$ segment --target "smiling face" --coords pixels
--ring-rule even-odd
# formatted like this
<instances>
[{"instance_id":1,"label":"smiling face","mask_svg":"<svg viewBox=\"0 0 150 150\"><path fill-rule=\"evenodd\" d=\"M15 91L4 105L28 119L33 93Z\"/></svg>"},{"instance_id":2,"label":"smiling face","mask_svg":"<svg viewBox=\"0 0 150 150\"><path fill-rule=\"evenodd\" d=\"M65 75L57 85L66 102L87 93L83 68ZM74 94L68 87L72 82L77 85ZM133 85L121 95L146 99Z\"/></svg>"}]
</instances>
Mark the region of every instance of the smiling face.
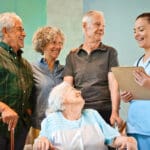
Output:
<instances>
[{"instance_id":1,"label":"smiling face","mask_svg":"<svg viewBox=\"0 0 150 150\"><path fill-rule=\"evenodd\" d=\"M48 43L46 45L43 49L43 51L45 58L49 59L56 60L59 55L61 50L63 47L63 43L62 39L58 34L53 41L51 41Z\"/></svg>"},{"instance_id":2,"label":"smiling face","mask_svg":"<svg viewBox=\"0 0 150 150\"><path fill-rule=\"evenodd\" d=\"M3 36L4 34L3 38L4 36L3 41L5 42L10 46L16 51L20 50L19 49L24 47L24 39L26 35L21 21L19 20L15 20L15 25L13 27L5 29L5 31L3 28Z\"/></svg>"},{"instance_id":3,"label":"smiling face","mask_svg":"<svg viewBox=\"0 0 150 150\"><path fill-rule=\"evenodd\" d=\"M81 95L81 91L79 91L73 88L74 87L69 87L67 90L65 95L64 96L64 102L63 100L64 105L72 105L81 106L82 109L83 107L85 102L84 101L84 100Z\"/></svg>"},{"instance_id":4,"label":"smiling face","mask_svg":"<svg viewBox=\"0 0 150 150\"><path fill-rule=\"evenodd\" d=\"M149 23L146 17L142 17L144 18L138 18L135 23L134 30L134 35L135 39L138 43L138 45L142 48L146 49L150 49L150 21Z\"/></svg>"},{"instance_id":5,"label":"smiling face","mask_svg":"<svg viewBox=\"0 0 150 150\"><path fill-rule=\"evenodd\" d=\"M104 17L98 13L96 13L91 16L89 16L89 18L87 22L83 24L83 28L86 38L91 39L95 42L99 42L101 41L104 34L104 28L105 26Z\"/></svg>"}]
</instances>

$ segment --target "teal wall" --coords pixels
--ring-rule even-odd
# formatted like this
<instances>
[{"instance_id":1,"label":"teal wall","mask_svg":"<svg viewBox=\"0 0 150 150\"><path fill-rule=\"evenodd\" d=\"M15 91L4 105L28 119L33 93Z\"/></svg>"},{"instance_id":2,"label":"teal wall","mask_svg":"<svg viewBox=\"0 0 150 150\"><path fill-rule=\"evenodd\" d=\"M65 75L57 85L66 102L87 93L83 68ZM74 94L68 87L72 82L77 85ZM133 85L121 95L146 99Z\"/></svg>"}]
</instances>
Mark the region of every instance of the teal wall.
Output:
<instances>
[{"instance_id":1,"label":"teal wall","mask_svg":"<svg viewBox=\"0 0 150 150\"><path fill-rule=\"evenodd\" d=\"M64 48L59 58L63 65L65 62L65 58L67 54L72 48L77 47L81 43L83 38L82 34L81 23L81 19L84 12L94 9L103 11L105 15L106 21L106 30L104 38L104 42L113 46L118 50L119 58L120 65L132 65L135 59L140 56L143 52L138 46L133 37L133 29L134 21L137 15L145 11L149 11L150 1L148 0L139 0L138 2L135 0L125 0L127 1L121 0L82 0L50 0L0 0L1 3L0 8L0 12L9 11L13 11L17 13L23 20L27 36L25 40L24 56L30 61L34 61L38 59L39 55L35 53L32 49L32 44L31 40L34 32L38 27L45 25L51 25L56 26L60 28L64 31L66 38Z\"/></svg>"},{"instance_id":2,"label":"teal wall","mask_svg":"<svg viewBox=\"0 0 150 150\"><path fill-rule=\"evenodd\" d=\"M81 20L83 13L89 10L93 10L94 9L103 11L105 15L106 23L106 27L104 39L104 43L111 45L117 49L119 55L119 59L120 65L132 65L133 63L143 52L138 46L134 39L133 34L133 29L134 23L136 16L145 11L150 11L150 0L138 0L140 1L132 0L0 0L0 12L9 11L9 12L13 11L17 13L22 19L24 23L25 29L27 36L25 40L24 56L30 61L36 61L40 58L40 54L37 54L32 48L32 43L31 39L33 34L38 27L45 25L50 25L55 26L60 28L64 31L66 39L64 47L61 53L59 58L62 64L66 63L65 62L65 58L69 51L73 48L79 46L83 39L81 24ZM128 105L123 103L121 106L121 114L124 119L126 119Z\"/></svg>"},{"instance_id":3,"label":"teal wall","mask_svg":"<svg viewBox=\"0 0 150 150\"><path fill-rule=\"evenodd\" d=\"M24 24L25 30L27 35L25 39L24 56L26 58L31 62L39 60L41 56L33 50L32 45L32 36L33 34L40 26L49 25L55 26L61 28L65 34L65 38L66 38L64 47L61 53L59 58L62 64L66 63L65 62L65 58L67 54L70 50L71 49L79 45L82 41L82 37L81 20L83 13L83 1L81 0L0 0L1 5L0 6L0 13L3 12L7 11L12 12L12 11L17 13L22 19Z\"/></svg>"},{"instance_id":4,"label":"teal wall","mask_svg":"<svg viewBox=\"0 0 150 150\"><path fill-rule=\"evenodd\" d=\"M35 31L37 28L46 24L47 16L46 3L48 1L44 0L0 0L0 13L5 12L14 12L20 16L22 18L25 30L26 31L25 46L23 50L24 50L24 57L26 57L29 61L33 61L35 60L37 55L32 49L32 36Z\"/></svg>"},{"instance_id":5,"label":"teal wall","mask_svg":"<svg viewBox=\"0 0 150 150\"><path fill-rule=\"evenodd\" d=\"M71 49L79 46L82 42L83 37L82 34L82 28L81 23L83 12L83 1L81 0L47 0L47 24L50 25L59 27L64 32L66 40L65 39L65 44L63 49L61 52L59 59L63 65L65 62L65 60L66 56Z\"/></svg>"},{"instance_id":6,"label":"teal wall","mask_svg":"<svg viewBox=\"0 0 150 150\"><path fill-rule=\"evenodd\" d=\"M135 40L134 39L133 30L134 26L134 22L137 16L142 13L146 11L150 11L150 0L100 0L83 0L83 11L85 12L89 10L98 10L103 11L105 16L106 22L106 27L105 34L103 42L112 46L116 48L118 52L119 61L120 65L124 66L133 65L134 61L140 56L142 55L143 51L141 48L139 48ZM123 119L126 120L127 116L128 104L122 102L120 112Z\"/></svg>"},{"instance_id":7,"label":"teal wall","mask_svg":"<svg viewBox=\"0 0 150 150\"><path fill-rule=\"evenodd\" d=\"M84 12L85 12L89 10L94 10L92 9L103 11L105 16L106 22L106 27L104 39L104 42L114 47L118 50L119 58L120 65L132 65L134 62L143 52L138 46L135 40L134 39L133 32L134 22L136 17L143 12L148 11L150 11L150 0L100 0L83 0L84 7L83 8Z\"/></svg>"}]
</instances>

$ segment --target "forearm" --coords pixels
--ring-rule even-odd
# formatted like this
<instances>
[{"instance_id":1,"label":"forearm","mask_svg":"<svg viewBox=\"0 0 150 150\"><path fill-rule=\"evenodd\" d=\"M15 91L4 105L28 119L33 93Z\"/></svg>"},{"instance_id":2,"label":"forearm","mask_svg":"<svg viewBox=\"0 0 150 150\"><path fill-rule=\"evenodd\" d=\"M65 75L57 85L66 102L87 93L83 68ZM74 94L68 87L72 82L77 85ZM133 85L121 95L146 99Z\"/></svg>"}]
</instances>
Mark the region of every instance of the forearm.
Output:
<instances>
[{"instance_id":1,"label":"forearm","mask_svg":"<svg viewBox=\"0 0 150 150\"><path fill-rule=\"evenodd\" d=\"M119 113L120 105L120 96L118 90L114 91L114 88L112 92L111 90L111 94L112 108L112 112L116 112Z\"/></svg>"},{"instance_id":2,"label":"forearm","mask_svg":"<svg viewBox=\"0 0 150 150\"><path fill-rule=\"evenodd\" d=\"M108 74L109 88L111 97L112 105L112 112L116 112L119 113L120 104L120 100L119 87L117 82L113 74L111 72Z\"/></svg>"},{"instance_id":3,"label":"forearm","mask_svg":"<svg viewBox=\"0 0 150 150\"><path fill-rule=\"evenodd\" d=\"M122 124L123 122L124 121L120 118L119 114L120 104L120 100L119 87L117 82L112 72L109 72L108 76L109 86L110 93L111 97L112 105L112 111L111 115L110 120L111 125L115 125L116 122L119 128Z\"/></svg>"}]
</instances>

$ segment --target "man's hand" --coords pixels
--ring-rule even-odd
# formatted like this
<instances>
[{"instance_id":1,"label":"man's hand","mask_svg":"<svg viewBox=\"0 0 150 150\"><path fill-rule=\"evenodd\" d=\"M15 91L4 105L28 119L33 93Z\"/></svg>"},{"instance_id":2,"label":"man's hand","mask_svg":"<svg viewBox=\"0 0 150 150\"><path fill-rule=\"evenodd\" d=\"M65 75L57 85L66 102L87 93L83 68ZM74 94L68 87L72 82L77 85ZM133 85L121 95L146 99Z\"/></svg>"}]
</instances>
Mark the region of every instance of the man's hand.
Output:
<instances>
[{"instance_id":1,"label":"man's hand","mask_svg":"<svg viewBox=\"0 0 150 150\"><path fill-rule=\"evenodd\" d=\"M118 128L122 125L123 121L119 116L119 113L117 111L113 111L112 109L111 117L110 118L110 122L112 126L116 125L114 124L117 123Z\"/></svg>"},{"instance_id":2,"label":"man's hand","mask_svg":"<svg viewBox=\"0 0 150 150\"><path fill-rule=\"evenodd\" d=\"M13 129L15 129L18 119L19 118L17 113L15 111L5 104L2 104L3 106L1 113L1 117L3 122L7 124L8 124L8 129L9 131Z\"/></svg>"}]
</instances>

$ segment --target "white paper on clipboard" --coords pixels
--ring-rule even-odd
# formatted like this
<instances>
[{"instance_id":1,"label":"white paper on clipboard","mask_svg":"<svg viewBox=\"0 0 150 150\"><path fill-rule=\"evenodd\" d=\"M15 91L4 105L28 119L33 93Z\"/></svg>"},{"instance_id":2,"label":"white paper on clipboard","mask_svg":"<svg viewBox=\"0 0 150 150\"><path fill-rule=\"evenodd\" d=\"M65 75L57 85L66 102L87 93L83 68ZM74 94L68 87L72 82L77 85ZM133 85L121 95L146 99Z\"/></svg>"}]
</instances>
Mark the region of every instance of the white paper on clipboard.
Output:
<instances>
[{"instance_id":1,"label":"white paper on clipboard","mask_svg":"<svg viewBox=\"0 0 150 150\"><path fill-rule=\"evenodd\" d=\"M145 88L141 86L136 83L133 75L133 70L140 69L144 70L143 69L142 67L112 67L111 69L119 85L120 90L122 91L126 90L124 91L130 91L133 95L135 99L145 99L150 100L150 89Z\"/></svg>"}]
</instances>

